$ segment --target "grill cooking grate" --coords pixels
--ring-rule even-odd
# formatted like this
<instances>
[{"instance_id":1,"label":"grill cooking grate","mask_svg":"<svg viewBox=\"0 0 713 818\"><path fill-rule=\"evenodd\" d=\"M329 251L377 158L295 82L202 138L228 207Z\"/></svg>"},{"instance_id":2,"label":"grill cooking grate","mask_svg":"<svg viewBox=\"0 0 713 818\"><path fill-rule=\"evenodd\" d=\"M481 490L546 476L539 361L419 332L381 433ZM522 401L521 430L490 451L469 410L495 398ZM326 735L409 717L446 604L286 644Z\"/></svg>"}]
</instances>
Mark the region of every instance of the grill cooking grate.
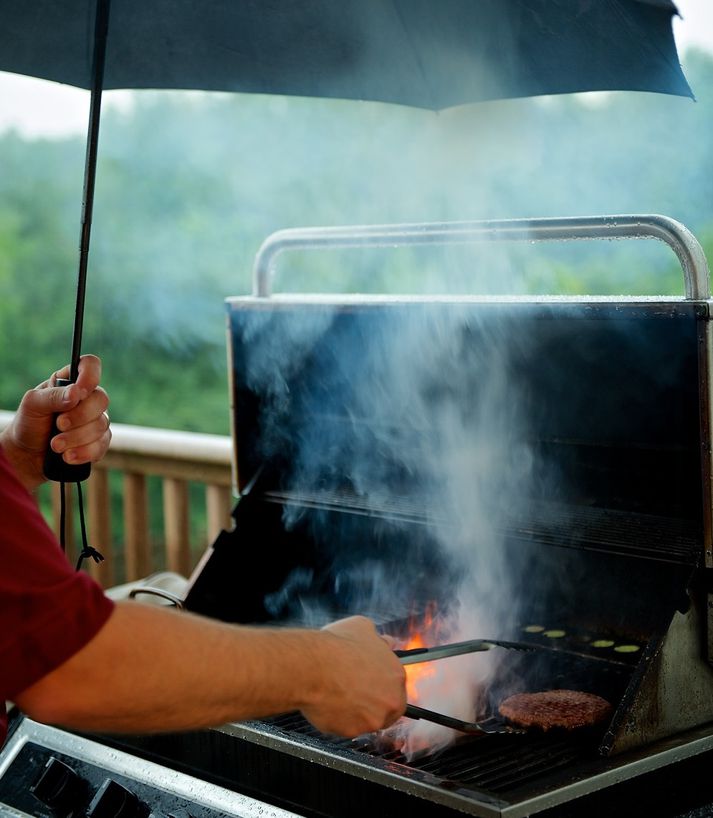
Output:
<instances>
[{"instance_id":1,"label":"grill cooking grate","mask_svg":"<svg viewBox=\"0 0 713 818\"><path fill-rule=\"evenodd\" d=\"M397 749L383 749L371 737L361 737L354 740L338 739L324 735L318 731L298 713L290 713L264 720L267 724L293 735L308 736L323 743L327 750L351 751L384 762L393 773L396 765L403 766L405 776L413 769L434 777L443 788L483 791L502 797L575 762L594 755L597 742L592 734L582 731L570 734L534 733L524 736L500 735L464 738L440 752L416 757L410 761Z\"/></svg>"}]
</instances>

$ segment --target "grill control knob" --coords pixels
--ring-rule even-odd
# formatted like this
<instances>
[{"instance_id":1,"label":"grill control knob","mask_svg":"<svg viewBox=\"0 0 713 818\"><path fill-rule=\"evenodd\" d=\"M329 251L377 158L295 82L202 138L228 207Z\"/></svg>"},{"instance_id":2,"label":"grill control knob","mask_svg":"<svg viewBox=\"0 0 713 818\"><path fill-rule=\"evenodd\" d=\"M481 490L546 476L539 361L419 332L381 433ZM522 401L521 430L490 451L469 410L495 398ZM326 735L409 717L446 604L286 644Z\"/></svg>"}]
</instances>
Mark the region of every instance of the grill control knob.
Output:
<instances>
[{"instance_id":1,"label":"grill control knob","mask_svg":"<svg viewBox=\"0 0 713 818\"><path fill-rule=\"evenodd\" d=\"M106 779L93 798L86 812L87 818L147 818L150 810L135 794L112 779Z\"/></svg>"},{"instance_id":2,"label":"grill control knob","mask_svg":"<svg viewBox=\"0 0 713 818\"><path fill-rule=\"evenodd\" d=\"M30 792L41 802L52 809L57 816L66 816L76 809L79 801L83 798L87 788L85 783L79 775L68 765L51 755L36 782L30 788Z\"/></svg>"}]
</instances>

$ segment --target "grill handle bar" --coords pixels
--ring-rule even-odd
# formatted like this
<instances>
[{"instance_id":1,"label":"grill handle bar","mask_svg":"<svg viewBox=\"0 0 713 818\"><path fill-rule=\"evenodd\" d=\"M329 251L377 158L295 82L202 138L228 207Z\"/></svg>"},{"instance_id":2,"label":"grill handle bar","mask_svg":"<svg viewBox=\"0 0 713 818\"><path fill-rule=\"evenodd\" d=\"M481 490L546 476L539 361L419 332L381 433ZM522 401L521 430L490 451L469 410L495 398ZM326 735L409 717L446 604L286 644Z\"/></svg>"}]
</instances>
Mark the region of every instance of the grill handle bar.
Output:
<instances>
[{"instance_id":1,"label":"grill handle bar","mask_svg":"<svg viewBox=\"0 0 713 818\"><path fill-rule=\"evenodd\" d=\"M468 221L327 227L294 228L277 231L266 239L257 253L253 268L253 297L268 298L272 291L272 280L278 256L287 251L335 248L386 247L494 241L558 241L604 239L634 239L649 238L661 240L673 249L683 269L686 300L698 301L710 298L710 278L707 260L698 240L683 224L669 217L656 214L645 214L474 221Z\"/></svg>"}]
</instances>

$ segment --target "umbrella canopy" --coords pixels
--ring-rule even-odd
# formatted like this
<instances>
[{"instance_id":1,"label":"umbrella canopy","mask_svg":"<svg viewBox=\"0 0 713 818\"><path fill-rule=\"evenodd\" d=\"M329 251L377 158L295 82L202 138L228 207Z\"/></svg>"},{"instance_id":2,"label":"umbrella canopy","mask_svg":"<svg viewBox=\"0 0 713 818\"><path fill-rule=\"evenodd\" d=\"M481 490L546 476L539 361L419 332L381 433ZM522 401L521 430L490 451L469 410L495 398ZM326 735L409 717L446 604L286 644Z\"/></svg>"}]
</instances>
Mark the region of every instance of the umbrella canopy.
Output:
<instances>
[{"instance_id":1,"label":"umbrella canopy","mask_svg":"<svg viewBox=\"0 0 713 818\"><path fill-rule=\"evenodd\" d=\"M596 90L636 90L691 95L679 65L670 22L677 9L671 0L338 0L112 0L103 88L200 89L376 100L439 109L473 101ZM96 0L0 0L0 69L86 88L92 88L92 56Z\"/></svg>"}]
</instances>

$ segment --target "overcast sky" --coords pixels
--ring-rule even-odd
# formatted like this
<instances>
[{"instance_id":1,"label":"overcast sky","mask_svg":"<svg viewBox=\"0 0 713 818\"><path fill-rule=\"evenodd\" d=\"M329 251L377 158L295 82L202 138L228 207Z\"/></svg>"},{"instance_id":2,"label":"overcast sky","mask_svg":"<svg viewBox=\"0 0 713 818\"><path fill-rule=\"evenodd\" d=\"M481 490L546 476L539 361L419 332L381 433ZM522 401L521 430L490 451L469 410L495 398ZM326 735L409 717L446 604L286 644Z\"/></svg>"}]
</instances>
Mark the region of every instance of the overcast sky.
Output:
<instances>
[{"instance_id":1,"label":"overcast sky","mask_svg":"<svg viewBox=\"0 0 713 818\"><path fill-rule=\"evenodd\" d=\"M0 72L0 132L13 127L26 136L44 135L49 136L76 133L84 134L87 128L89 92L58 84ZM713 50L713 0L676 0L682 18L674 21L675 36L680 52L693 45ZM131 92L112 91L104 93L103 106L130 104Z\"/></svg>"}]
</instances>

